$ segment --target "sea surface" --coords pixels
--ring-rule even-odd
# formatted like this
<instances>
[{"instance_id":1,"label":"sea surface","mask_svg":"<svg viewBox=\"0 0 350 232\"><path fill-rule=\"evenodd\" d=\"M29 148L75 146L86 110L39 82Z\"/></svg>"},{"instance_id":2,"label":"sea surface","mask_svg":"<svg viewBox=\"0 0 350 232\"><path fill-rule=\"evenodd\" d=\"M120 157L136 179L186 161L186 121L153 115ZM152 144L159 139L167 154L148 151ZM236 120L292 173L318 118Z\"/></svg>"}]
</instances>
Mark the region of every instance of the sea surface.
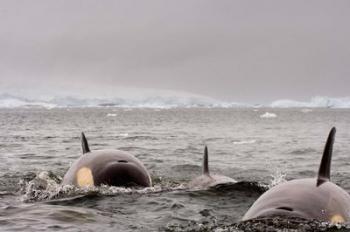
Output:
<instances>
[{"instance_id":1,"label":"sea surface","mask_svg":"<svg viewBox=\"0 0 350 232\"><path fill-rule=\"evenodd\" d=\"M243 223L239 221L251 205L262 193L272 186L291 179L316 176L326 138L332 126L337 126L337 131L332 164L332 180L350 193L350 109L314 109L293 108L289 109L267 108L209 108L140 109L105 107L99 108L28 108L0 109L0 231L218 231L302 231L333 230L339 228L346 230L347 226L319 224L313 221L293 222L276 219ZM118 149L129 152L142 161L152 175L154 186L146 189L128 189L104 186L99 188L78 189L71 186L60 186L61 179L73 161L82 155L80 137L82 130L87 135L91 150L107 149ZM201 174L201 167L204 145L209 147L209 164L211 173L225 175L238 181L237 184L219 186L208 190L193 191L187 188L187 183L193 178Z\"/></svg>"}]
</instances>

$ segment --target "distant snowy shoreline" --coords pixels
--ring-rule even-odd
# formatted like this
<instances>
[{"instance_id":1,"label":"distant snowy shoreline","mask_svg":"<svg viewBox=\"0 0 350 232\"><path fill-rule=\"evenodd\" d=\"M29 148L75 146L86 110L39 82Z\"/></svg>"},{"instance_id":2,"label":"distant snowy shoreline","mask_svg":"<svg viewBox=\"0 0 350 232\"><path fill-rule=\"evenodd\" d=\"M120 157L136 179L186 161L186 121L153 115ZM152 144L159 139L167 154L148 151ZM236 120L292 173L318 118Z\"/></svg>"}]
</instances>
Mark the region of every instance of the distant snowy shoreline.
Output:
<instances>
[{"instance_id":1,"label":"distant snowy shoreline","mask_svg":"<svg viewBox=\"0 0 350 232\"><path fill-rule=\"evenodd\" d=\"M154 96L134 99L130 98L122 98L118 97L114 98L86 98L66 96L67 97L54 97L47 100L21 97L8 94L0 94L0 108L45 108L49 109L56 108L73 108L96 107L136 108L155 108L159 109L182 108L259 108L263 107L280 108L326 108L345 109L350 108L350 97L339 98L321 97L320 96L312 98L311 100L306 102L283 99L284 100L278 100L266 105L256 104L249 104L234 102L225 102L206 97L196 96Z\"/></svg>"}]
</instances>

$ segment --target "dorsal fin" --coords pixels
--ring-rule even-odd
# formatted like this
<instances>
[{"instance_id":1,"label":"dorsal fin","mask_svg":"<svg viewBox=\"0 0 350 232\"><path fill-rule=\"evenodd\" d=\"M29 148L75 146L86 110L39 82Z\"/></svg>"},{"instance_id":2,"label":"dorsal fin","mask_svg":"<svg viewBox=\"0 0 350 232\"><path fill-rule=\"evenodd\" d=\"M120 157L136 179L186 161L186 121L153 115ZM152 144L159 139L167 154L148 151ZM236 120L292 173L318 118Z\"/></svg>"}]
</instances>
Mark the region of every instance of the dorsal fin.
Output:
<instances>
[{"instance_id":1,"label":"dorsal fin","mask_svg":"<svg viewBox=\"0 0 350 232\"><path fill-rule=\"evenodd\" d=\"M90 149L86 138L84 133L82 131L81 136L81 141L83 154L90 152Z\"/></svg>"},{"instance_id":2,"label":"dorsal fin","mask_svg":"<svg viewBox=\"0 0 350 232\"><path fill-rule=\"evenodd\" d=\"M208 150L207 146L205 146L203 160L203 174L207 174L207 175L209 174L208 159Z\"/></svg>"},{"instance_id":3,"label":"dorsal fin","mask_svg":"<svg viewBox=\"0 0 350 232\"><path fill-rule=\"evenodd\" d=\"M317 180L317 186L319 186L325 182L330 180L330 169L332 156L334 140L335 138L336 129L337 128L333 127L330 132L325 146L321 162L319 169Z\"/></svg>"}]
</instances>

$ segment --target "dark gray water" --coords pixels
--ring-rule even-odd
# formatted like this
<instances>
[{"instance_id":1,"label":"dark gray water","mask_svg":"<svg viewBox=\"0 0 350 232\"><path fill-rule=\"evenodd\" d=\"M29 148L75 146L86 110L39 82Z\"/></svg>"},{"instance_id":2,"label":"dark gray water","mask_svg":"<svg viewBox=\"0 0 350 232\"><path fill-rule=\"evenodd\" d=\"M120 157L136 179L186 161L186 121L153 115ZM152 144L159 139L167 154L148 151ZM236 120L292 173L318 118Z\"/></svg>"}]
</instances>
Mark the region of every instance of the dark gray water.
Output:
<instances>
[{"instance_id":1,"label":"dark gray water","mask_svg":"<svg viewBox=\"0 0 350 232\"><path fill-rule=\"evenodd\" d=\"M241 231L258 229L265 230L257 221L255 225L238 223L251 204L257 199L267 186L291 179L315 176L320 160L326 138L331 127L336 126L338 130L336 140L332 168L332 180L350 192L350 110L318 109L307 111L300 109L171 109L165 110L143 109L88 108L86 109L0 109L0 230L5 231L191 231ZM92 150L110 148L128 151L140 159L150 171L154 182L154 187L146 189L126 189L111 187L104 187L96 189L77 189L59 186L60 179L68 169L71 163L81 155L80 136L81 131L85 131ZM186 185L193 177L200 175L203 149L204 144L208 145L211 172L225 175L242 182L232 186L222 186L212 190L192 192L187 189ZM275 113L278 117L270 118L260 118L266 112ZM282 221L276 228L280 230L285 229Z\"/></svg>"}]
</instances>

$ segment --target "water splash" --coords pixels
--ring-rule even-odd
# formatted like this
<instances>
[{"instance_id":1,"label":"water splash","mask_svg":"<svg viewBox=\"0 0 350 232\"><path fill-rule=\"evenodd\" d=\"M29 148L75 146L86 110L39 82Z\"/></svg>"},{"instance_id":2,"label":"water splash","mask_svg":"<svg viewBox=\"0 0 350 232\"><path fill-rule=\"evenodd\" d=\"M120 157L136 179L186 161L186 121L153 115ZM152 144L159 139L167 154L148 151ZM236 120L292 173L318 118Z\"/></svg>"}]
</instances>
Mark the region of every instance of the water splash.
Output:
<instances>
[{"instance_id":1,"label":"water splash","mask_svg":"<svg viewBox=\"0 0 350 232\"><path fill-rule=\"evenodd\" d=\"M273 175L272 173L270 176L272 177L271 182L268 186L269 189L280 184L287 182L286 178L286 174L282 173L280 170L276 170Z\"/></svg>"},{"instance_id":2,"label":"water splash","mask_svg":"<svg viewBox=\"0 0 350 232\"><path fill-rule=\"evenodd\" d=\"M21 182L22 187L21 191L23 194L22 201L26 203L33 202L47 201L68 198L76 197L80 196L91 195L114 196L120 194L138 194L142 195L146 194L175 191L184 190L186 189L185 184L181 184L166 182L162 182L155 185L151 187L145 188L129 188L110 186L103 185L98 187L87 187L81 188L71 185L61 185L62 178L50 172L45 171L40 173L33 179L27 182L23 181Z\"/></svg>"}]
</instances>

